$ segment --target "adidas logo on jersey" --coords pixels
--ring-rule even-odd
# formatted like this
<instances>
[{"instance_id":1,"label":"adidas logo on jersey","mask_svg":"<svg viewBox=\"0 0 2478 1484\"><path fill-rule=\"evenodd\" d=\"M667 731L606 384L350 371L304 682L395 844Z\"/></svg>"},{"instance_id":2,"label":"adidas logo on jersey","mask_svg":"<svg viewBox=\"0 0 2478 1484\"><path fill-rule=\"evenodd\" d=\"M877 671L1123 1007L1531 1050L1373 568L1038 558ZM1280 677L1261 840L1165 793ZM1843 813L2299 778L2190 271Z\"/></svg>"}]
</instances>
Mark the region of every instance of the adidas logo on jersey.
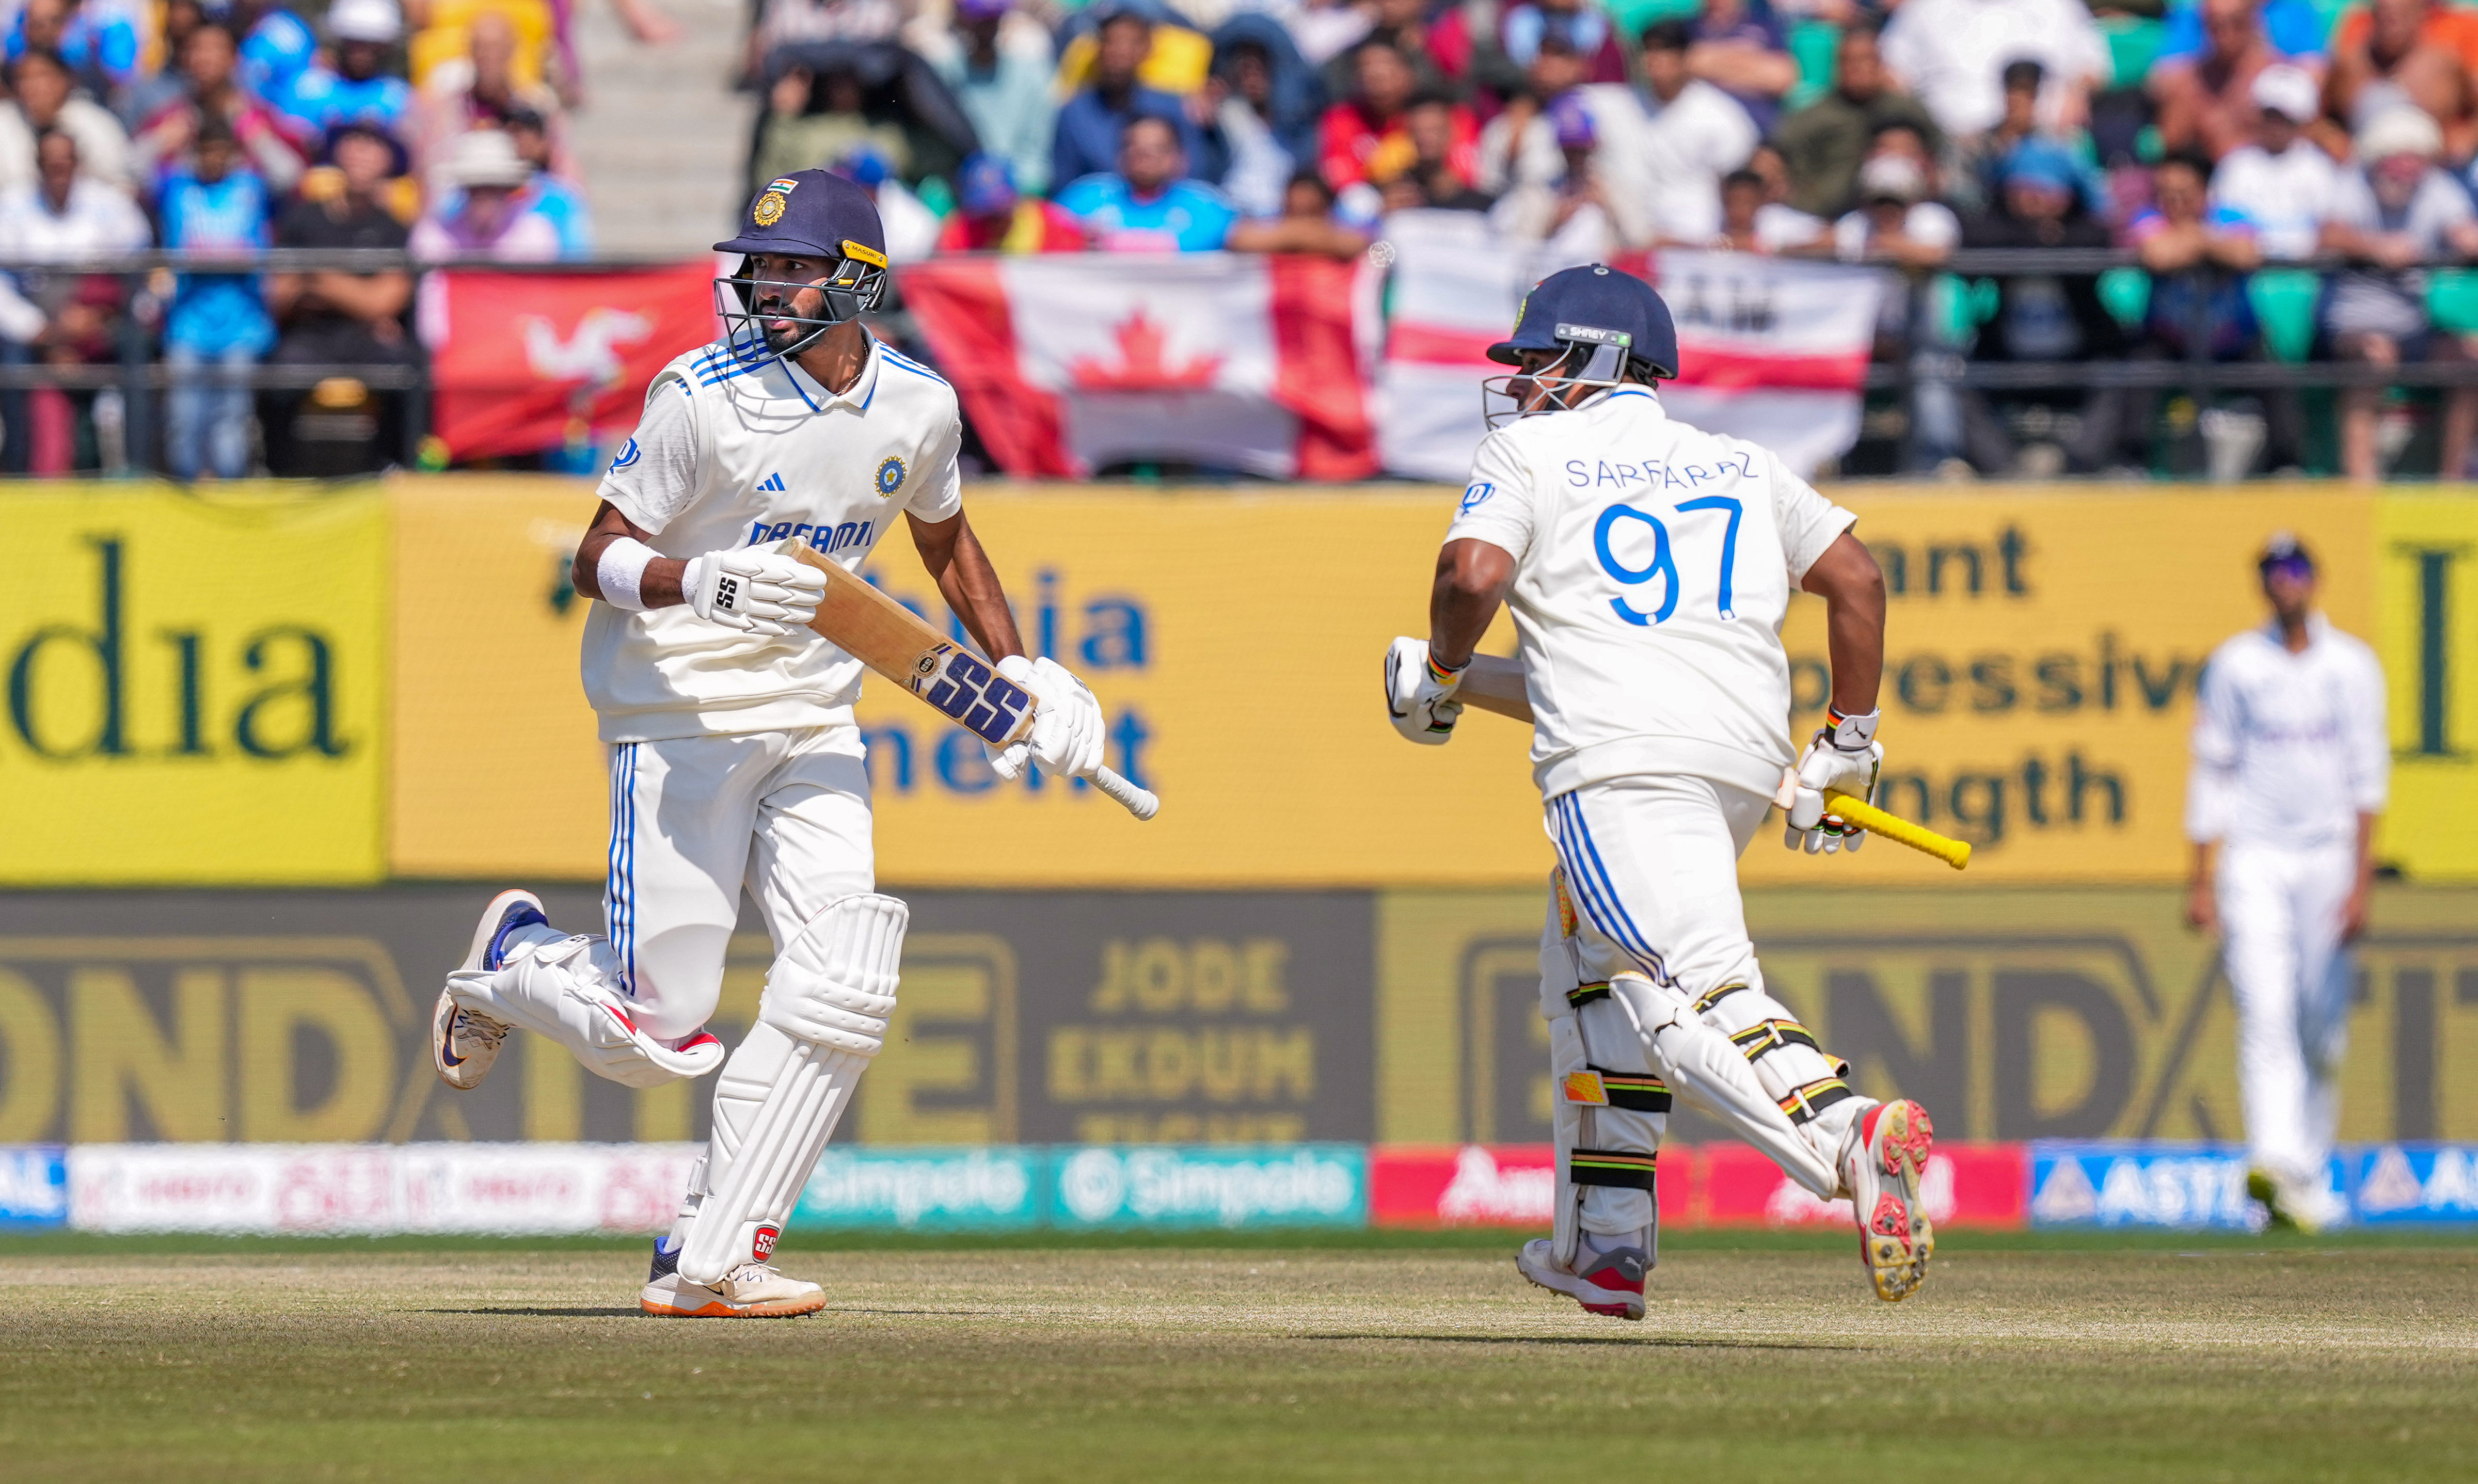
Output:
<instances>
[{"instance_id":1,"label":"adidas logo on jersey","mask_svg":"<svg viewBox=\"0 0 2478 1484\"><path fill-rule=\"evenodd\" d=\"M756 488L762 491L783 492L787 490L779 472L771 475Z\"/></svg>"}]
</instances>

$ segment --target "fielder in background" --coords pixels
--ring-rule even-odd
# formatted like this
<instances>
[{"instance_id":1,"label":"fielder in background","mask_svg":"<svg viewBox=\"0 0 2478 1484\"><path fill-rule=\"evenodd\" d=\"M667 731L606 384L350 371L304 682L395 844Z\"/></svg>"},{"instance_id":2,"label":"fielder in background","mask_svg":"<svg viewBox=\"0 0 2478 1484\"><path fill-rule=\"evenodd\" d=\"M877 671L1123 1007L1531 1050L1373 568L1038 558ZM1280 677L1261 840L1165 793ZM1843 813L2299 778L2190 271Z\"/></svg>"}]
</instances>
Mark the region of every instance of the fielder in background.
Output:
<instances>
[{"instance_id":1,"label":"fielder in background","mask_svg":"<svg viewBox=\"0 0 2478 1484\"><path fill-rule=\"evenodd\" d=\"M1462 709L1456 687L1501 604L1511 605L1535 732L1531 763L1559 863L1542 945L1541 1008L1551 1026L1558 1191L1554 1236L1525 1245L1518 1270L1597 1313L1639 1321L1656 1245L1656 1158L1674 1089L1725 1122L1819 1197L1853 1199L1863 1259L1880 1297L1898 1301L1922 1282L1934 1237L1918 1193L1933 1129L1917 1103L1863 1098L1784 1005L1768 994L1746 928L1735 867L1792 767L1790 674L1779 632L1794 584L1827 602L1833 709L1795 764L1788 843L1814 853L1855 849L1863 838L1823 811L1825 788L1871 800L1883 755L1875 740L1886 598L1878 566L1850 530L1855 521L1757 445L1691 429L1667 415L1653 385L1678 373L1677 339L1668 308L1642 280L1594 264L1555 273L1533 289L1494 360L1520 369L1484 389L1490 427L1436 566L1429 641L1397 639L1386 660L1387 703L1395 726L1415 742L1448 742Z\"/></svg>"},{"instance_id":2,"label":"fielder in background","mask_svg":"<svg viewBox=\"0 0 2478 1484\"><path fill-rule=\"evenodd\" d=\"M2353 974L2347 946L2366 926L2372 875L2371 835L2388 794L2385 681L2373 650L2315 612L2316 572L2307 548L2286 533L2272 537L2258 564L2272 619L2221 644L2211 657L2200 685L2186 823L2194 846L2187 916L2195 927L2223 933L2222 956L2237 1008L2241 1103L2250 1151L2249 1191L2275 1221L2315 1231L2345 1219L2345 1205L2329 1175Z\"/></svg>"},{"instance_id":3,"label":"fielder in background","mask_svg":"<svg viewBox=\"0 0 2478 1484\"><path fill-rule=\"evenodd\" d=\"M715 249L744 256L737 273L717 281L727 338L672 361L651 383L642 421L601 482L601 504L573 559L576 590L596 599L583 638L582 676L612 760L606 937L561 933L530 892L509 891L492 902L434 1011L433 1043L438 1074L459 1090L480 1085L513 1025L553 1038L598 1074L640 1089L718 1069L710 1138L671 1231L659 1241L640 1306L662 1317L771 1317L813 1312L825 1302L820 1286L781 1276L769 1263L780 1229L888 1029L908 913L903 902L874 893L872 798L863 741L852 716L862 664L807 628L827 581L783 548L796 541L855 571L900 515L939 591L999 669L1039 701L1035 730L991 761L1009 779L1033 762L1058 777L1091 777L1100 767L1103 718L1089 690L1050 660L1027 661L999 582L964 515L958 481L958 401L947 382L871 337L859 320L882 296L888 264L876 209L858 186L817 169L775 179L750 202L741 235ZM775 947L756 1022L730 1055L703 1027L715 1009L744 888L757 905Z\"/></svg>"}]
</instances>

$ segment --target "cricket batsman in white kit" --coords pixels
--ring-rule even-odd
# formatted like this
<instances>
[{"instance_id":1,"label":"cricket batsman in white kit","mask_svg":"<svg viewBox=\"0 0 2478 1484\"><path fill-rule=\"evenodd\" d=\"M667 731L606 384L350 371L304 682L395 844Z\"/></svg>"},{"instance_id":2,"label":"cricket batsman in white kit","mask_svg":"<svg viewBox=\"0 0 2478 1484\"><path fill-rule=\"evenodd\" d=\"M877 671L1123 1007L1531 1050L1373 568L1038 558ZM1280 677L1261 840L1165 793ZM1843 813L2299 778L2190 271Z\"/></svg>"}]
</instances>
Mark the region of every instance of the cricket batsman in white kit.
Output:
<instances>
[{"instance_id":1,"label":"cricket batsman in white kit","mask_svg":"<svg viewBox=\"0 0 2478 1484\"><path fill-rule=\"evenodd\" d=\"M2293 537L2273 536L2258 564L2272 620L2224 641L2210 658L2199 691L2187 804L2187 832L2194 847L2187 912L2193 926L2223 933L2223 960L2238 1013L2238 1066L2250 1159L2248 1189L2275 1221L2315 1231L2345 1219L2345 1205L2329 1181L2352 980L2348 947L2366 925L2371 884L2373 828L2386 801L2389 776L2385 681L2375 653L2314 609L2315 572L2310 553Z\"/></svg>"},{"instance_id":2,"label":"cricket batsman in white kit","mask_svg":"<svg viewBox=\"0 0 2478 1484\"><path fill-rule=\"evenodd\" d=\"M1922 1282L1934 1237L1918 1194L1933 1126L1916 1102L1867 1100L1765 985L1744 921L1735 864L1786 783L1791 845L1821 853L1858 847L1862 837L1824 811L1826 788L1871 800L1883 755L1875 740L1884 616L1884 583L1842 511L1758 446L1689 428L1667 415L1652 385L1678 372L1677 336L1666 305L1642 280L1594 264L1551 275L1527 297L1512 336L1488 353L1519 373L1489 385L1490 425L1436 566L1429 640L1397 639L1386 660L1389 709L1396 727L1416 742L1447 742L1463 708L1455 690L1502 602L1512 607L1534 727L1533 768L1559 860L1543 941L1541 1001L1551 1028L1557 1188L1554 1235L1524 1246L1518 1270L1595 1313L1639 1321L1656 1246L1656 1158L1674 1090L1720 1119L1820 1198L1852 1198L1875 1292L1898 1301ZM1827 602L1833 691L1829 721L1792 765L1788 661L1778 635L1793 583Z\"/></svg>"},{"instance_id":3,"label":"cricket batsman in white kit","mask_svg":"<svg viewBox=\"0 0 2478 1484\"><path fill-rule=\"evenodd\" d=\"M992 759L1002 777L1034 763L1057 777L1091 777L1101 766L1102 717L1091 692L1050 660L1026 661L999 579L965 517L958 485L958 400L946 381L872 338L858 319L883 295L887 260L874 204L856 185L817 169L776 178L750 202L741 234L716 250L745 255L737 274L718 281L727 338L673 360L651 383L642 421L601 482L601 504L573 560L576 590L595 599L583 641L582 676L611 759L611 830L603 937L557 931L532 893L506 892L491 904L437 1004L432 1036L438 1073L459 1090L479 1086L513 1025L553 1038L597 1074L639 1088L720 1069L709 1144L640 1299L645 1313L680 1317L785 1317L822 1307L820 1286L780 1276L770 1264L775 1239L885 1033L894 1006L907 907L874 891L871 793L863 739L852 718L862 665L807 627L827 581L784 549L798 542L855 572L900 515L944 598L1002 673L1039 702L1032 734ZM715 1008L744 887L758 905L775 947L755 1025L730 1054L703 1027Z\"/></svg>"}]
</instances>

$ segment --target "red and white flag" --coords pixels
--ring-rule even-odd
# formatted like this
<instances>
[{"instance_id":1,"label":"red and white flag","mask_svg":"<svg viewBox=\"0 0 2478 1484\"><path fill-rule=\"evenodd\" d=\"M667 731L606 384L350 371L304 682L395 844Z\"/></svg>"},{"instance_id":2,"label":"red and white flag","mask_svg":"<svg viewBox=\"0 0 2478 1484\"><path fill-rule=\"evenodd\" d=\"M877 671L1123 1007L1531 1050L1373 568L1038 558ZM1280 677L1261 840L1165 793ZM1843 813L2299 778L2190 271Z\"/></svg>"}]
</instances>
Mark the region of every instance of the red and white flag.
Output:
<instances>
[{"instance_id":1,"label":"red and white flag","mask_svg":"<svg viewBox=\"0 0 2478 1484\"><path fill-rule=\"evenodd\" d=\"M1882 277L1867 268L1741 254L1668 250L1614 264L1653 279L1670 307L1680 335L1681 378L1660 388L1669 414L1705 430L1750 439L1804 472L1846 452L1855 441ZM1483 434L1479 382L1507 369L1485 359L1486 346L1508 336L1523 297L1538 280L1574 263L1504 242L1479 213L1409 212L1387 218L1386 239L1396 253L1384 352L1377 372L1378 444L1385 468L1411 477L1460 482Z\"/></svg>"},{"instance_id":2,"label":"red and white flag","mask_svg":"<svg viewBox=\"0 0 2478 1484\"><path fill-rule=\"evenodd\" d=\"M717 338L712 261L704 260L677 266L571 275L451 268L425 279L418 322L433 358L435 433L456 460L533 452L634 427L642 412L645 388L670 359Z\"/></svg>"},{"instance_id":3,"label":"red and white flag","mask_svg":"<svg viewBox=\"0 0 2478 1484\"><path fill-rule=\"evenodd\" d=\"M1152 461L1203 465L1286 478L1336 480L1365 477L1378 468L1354 336L1354 265L1327 259L1210 254L946 257L898 270L903 298L991 455L1007 473L1021 477L1083 476L1107 465Z\"/></svg>"}]
</instances>

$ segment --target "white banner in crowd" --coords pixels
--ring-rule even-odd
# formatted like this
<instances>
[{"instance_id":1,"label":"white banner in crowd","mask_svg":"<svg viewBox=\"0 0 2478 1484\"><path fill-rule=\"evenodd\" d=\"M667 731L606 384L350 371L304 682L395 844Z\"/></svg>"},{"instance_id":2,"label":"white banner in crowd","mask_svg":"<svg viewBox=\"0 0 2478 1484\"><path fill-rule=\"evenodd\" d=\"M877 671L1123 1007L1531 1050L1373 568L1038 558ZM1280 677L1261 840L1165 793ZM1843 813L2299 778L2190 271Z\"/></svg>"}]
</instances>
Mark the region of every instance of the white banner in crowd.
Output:
<instances>
[{"instance_id":1,"label":"white banner in crowd","mask_svg":"<svg viewBox=\"0 0 2478 1484\"><path fill-rule=\"evenodd\" d=\"M665 1230L672 1220L698 1144L428 1144L404 1145L102 1144L73 1146L68 1152L69 1223L77 1229L106 1232L178 1231L311 1235L401 1233L645 1233Z\"/></svg>"},{"instance_id":2,"label":"white banner in crowd","mask_svg":"<svg viewBox=\"0 0 2478 1484\"><path fill-rule=\"evenodd\" d=\"M1883 282L1878 270L1741 254L1665 250L1636 264L1654 280L1678 321L1682 378L1660 390L1669 413L1706 430L1750 439L1805 473L1846 452L1858 439L1862 387ZM1511 248L1478 213L1407 212L1387 218L1385 237L1395 251L1385 353L1377 372L1376 415L1379 459L1395 474L1459 483L1483 434L1479 381L1505 370L1485 360L1485 347L1507 335L1524 295L1541 277L1575 264L1552 243L1528 251Z\"/></svg>"}]
</instances>

